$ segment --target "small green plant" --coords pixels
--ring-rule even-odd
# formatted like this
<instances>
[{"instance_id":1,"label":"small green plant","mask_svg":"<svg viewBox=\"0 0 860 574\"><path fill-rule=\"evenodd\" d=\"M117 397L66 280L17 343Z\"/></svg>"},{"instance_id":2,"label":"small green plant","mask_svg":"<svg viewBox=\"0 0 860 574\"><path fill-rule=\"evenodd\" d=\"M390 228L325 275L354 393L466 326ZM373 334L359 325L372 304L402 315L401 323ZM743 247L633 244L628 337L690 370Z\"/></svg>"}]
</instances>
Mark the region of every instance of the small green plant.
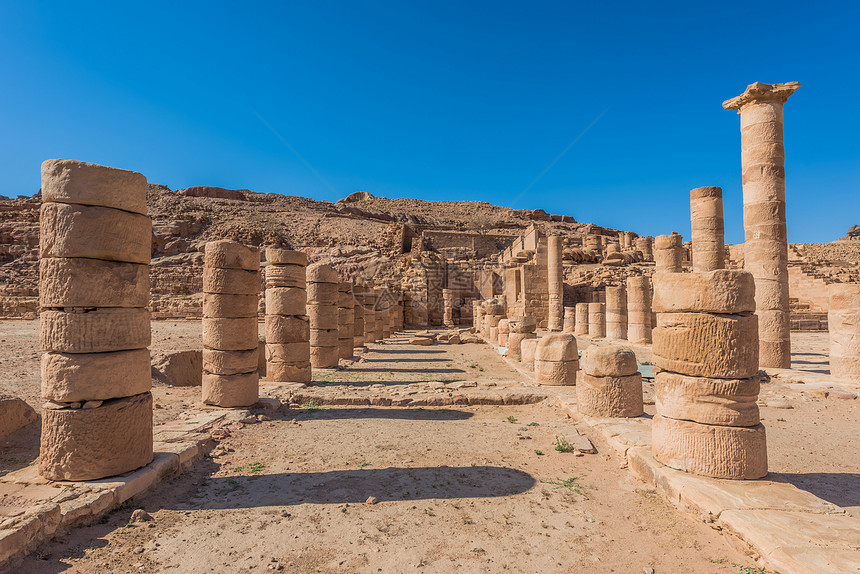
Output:
<instances>
[{"instance_id":1,"label":"small green plant","mask_svg":"<svg viewBox=\"0 0 860 574\"><path fill-rule=\"evenodd\" d=\"M786 422L786 419L782 418L777 418L777 421L780 422Z\"/></svg>"},{"instance_id":2,"label":"small green plant","mask_svg":"<svg viewBox=\"0 0 860 574\"><path fill-rule=\"evenodd\" d=\"M564 435L556 435L556 441L555 450L562 453L571 452L575 450L574 445L568 441Z\"/></svg>"},{"instance_id":3,"label":"small green plant","mask_svg":"<svg viewBox=\"0 0 860 574\"><path fill-rule=\"evenodd\" d=\"M779 572L775 570L774 571L770 571L763 567L747 566L740 565L736 563L732 562L732 566L739 568L739 574L779 574Z\"/></svg>"},{"instance_id":4,"label":"small green plant","mask_svg":"<svg viewBox=\"0 0 860 574\"><path fill-rule=\"evenodd\" d=\"M248 466L248 472L253 473L261 472L264 468L265 467L265 463L261 462L254 462L249 465Z\"/></svg>"},{"instance_id":5,"label":"small green plant","mask_svg":"<svg viewBox=\"0 0 860 574\"><path fill-rule=\"evenodd\" d=\"M231 486L233 490L239 488L239 482L232 478L227 480L227 483Z\"/></svg>"},{"instance_id":6,"label":"small green plant","mask_svg":"<svg viewBox=\"0 0 860 574\"><path fill-rule=\"evenodd\" d=\"M311 402L308 403L301 404L301 408L307 413L313 413L319 410L321 405Z\"/></svg>"},{"instance_id":7,"label":"small green plant","mask_svg":"<svg viewBox=\"0 0 860 574\"><path fill-rule=\"evenodd\" d=\"M511 415L507 417L507 421L510 423L516 423L518 422L516 418L513 416Z\"/></svg>"},{"instance_id":8,"label":"small green plant","mask_svg":"<svg viewBox=\"0 0 860 574\"><path fill-rule=\"evenodd\" d=\"M725 558L722 558L718 559L709 559L709 562L715 564L723 564L727 563L727 560Z\"/></svg>"},{"instance_id":9,"label":"small green plant","mask_svg":"<svg viewBox=\"0 0 860 574\"><path fill-rule=\"evenodd\" d=\"M547 485L548 484L559 486L565 488L574 492L578 494L583 494L581 490L581 486L577 482L579 477L571 476L561 481L546 481Z\"/></svg>"},{"instance_id":10,"label":"small green plant","mask_svg":"<svg viewBox=\"0 0 860 574\"><path fill-rule=\"evenodd\" d=\"M242 465L234 467L231 470L234 472L241 472L245 470L246 466L247 465Z\"/></svg>"},{"instance_id":11,"label":"small green plant","mask_svg":"<svg viewBox=\"0 0 860 574\"><path fill-rule=\"evenodd\" d=\"M539 426L539 423L535 422L529 422L527 426L531 427L535 427Z\"/></svg>"},{"instance_id":12,"label":"small green plant","mask_svg":"<svg viewBox=\"0 0 860 574\"><path fill-rule=\"evenodd\" d=\"M363 460L358 464L358 468L364 468L370 464L365 460Z\"/></svg>"},{"instance_id":13,"label":"small green plant","mask_svg":"<svg viewBox=\"0 0 860 574\"><path fill-rule=\"evenodd\" d=\"M544 455L543 451L535 449L534 451L536 455L540 456Z\"/></svg>"}]
</instances>

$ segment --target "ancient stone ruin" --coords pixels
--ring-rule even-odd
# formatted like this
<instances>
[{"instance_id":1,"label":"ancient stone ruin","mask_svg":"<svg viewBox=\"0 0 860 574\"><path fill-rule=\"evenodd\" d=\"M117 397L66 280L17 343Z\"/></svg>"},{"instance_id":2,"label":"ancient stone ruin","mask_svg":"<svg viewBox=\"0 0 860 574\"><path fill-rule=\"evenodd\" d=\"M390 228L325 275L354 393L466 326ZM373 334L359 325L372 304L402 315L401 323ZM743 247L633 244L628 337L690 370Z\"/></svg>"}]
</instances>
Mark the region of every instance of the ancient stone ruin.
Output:
<instances>
[{"instance_id":1,"label":"ancient stone ruin","mask_svg":"<svg viewBox=\"0 0 860 574\"><path fill-rule=\"evenodd\" d=\"M575 385L579 361L578 351L575 337L568 333L552 333L544 336L538 340L534 357L535 382L540 385Z\"/></svg>"},{"instance_id":2,"label":"ancient stone ruin","mask_svg":"<svg viewBox=\"0 0 860 574\"><path fill-rule=\"evenodd\" d=\"M267 378L273 381L303 383L309 383L312 379L309 320L307 314L306 269L308 256L301 252L269 247L266 251L267 266L265 270L266 304L265 330L266 334L265 352Z\"/></svg>"},{"instance_id":3,"label":"ancient stone ruin","mask_svg":"<svg viewBox=\"0 0 860 574\"><path fill-rule=\"evenodd\" d=\"M338 312L337 308L339 279L336 271L326 264L313 264L306 269L307 285L307 307L310 329L310 360L312 368L337 368L339 359L338 332Z\"/></svg>"},{"instance_id":4,"label":"ancient stone ruin","mask_svg":"<svg viewBox=\"0 0 860 574\"><path fill-rule=\"evenodd\" d=\"M577 383L576 394L578 411L586 415L596 417L638 417L644 413L643 401L642 378L638 371L637 359L631 348L614 346L590 346L582 356L582 370Z\"/></svg>"}]
</instances>

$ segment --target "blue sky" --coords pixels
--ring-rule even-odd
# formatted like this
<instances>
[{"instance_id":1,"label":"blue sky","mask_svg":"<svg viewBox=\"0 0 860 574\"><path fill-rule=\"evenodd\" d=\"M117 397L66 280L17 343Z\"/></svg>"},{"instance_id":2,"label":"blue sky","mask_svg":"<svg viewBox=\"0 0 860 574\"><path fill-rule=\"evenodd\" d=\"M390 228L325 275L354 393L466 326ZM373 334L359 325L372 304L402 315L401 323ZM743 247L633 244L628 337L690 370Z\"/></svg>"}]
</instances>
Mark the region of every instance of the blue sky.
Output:
<instances>
[{"instance_id":1,"label":"blue sky","mask_svg":"<svg viewBox=\"0 0 860 574\"><path fill-rule=\"evenodd\" d=\"M831 241L860 221L860 6L855 2L625 2L294 2L263 4L227 2L31 2L0 2L0 195L32 194L38 189L40 161L61 156L140 171L152 182L176 187L211 185L336 200L358 189L384 196L445 200L471 199L571 215L582 221L654 235L675 230L689 237L689 189L706 185L723 186L728 242L742 242L740 138L738 116L720 105L753 81L803 83L785 107L788 235L792 242Z\"/></svg>"}]
</instances>

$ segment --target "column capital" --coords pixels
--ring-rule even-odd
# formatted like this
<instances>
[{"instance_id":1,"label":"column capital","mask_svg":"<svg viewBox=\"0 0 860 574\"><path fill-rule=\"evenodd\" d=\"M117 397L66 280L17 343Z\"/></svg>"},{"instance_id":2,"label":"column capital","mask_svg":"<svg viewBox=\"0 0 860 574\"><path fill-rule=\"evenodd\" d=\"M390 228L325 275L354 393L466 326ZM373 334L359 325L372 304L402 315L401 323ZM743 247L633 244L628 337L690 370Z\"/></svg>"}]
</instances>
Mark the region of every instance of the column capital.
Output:
<instances>
[{"instance_id":1,"label":"column capital","mask_svg":"<svg viewBox=\"0 0 860 574\"><path fill-rule=\"evenodd\" d=\"M767 84L756 82L749 85L743 93L738 96L723 102L723 108L727 110L732 109L740 111L744 105L754 102L765 101L777 101L783 104L793 92L802 86L799 82L792 82L773 84Z\"/></svg>"}]
</instances>

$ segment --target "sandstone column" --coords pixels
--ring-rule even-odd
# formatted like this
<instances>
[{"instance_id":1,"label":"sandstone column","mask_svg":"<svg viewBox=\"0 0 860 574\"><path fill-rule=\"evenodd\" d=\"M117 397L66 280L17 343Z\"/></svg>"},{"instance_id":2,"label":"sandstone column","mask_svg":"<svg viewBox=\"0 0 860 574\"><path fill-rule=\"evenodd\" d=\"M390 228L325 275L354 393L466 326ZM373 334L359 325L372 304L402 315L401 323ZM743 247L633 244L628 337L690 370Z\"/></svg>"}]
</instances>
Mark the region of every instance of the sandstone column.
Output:
<instances>
[{"instance_id":1,"label":"sandstone column","mask_svg":"<svg viewBox=\"0 0 860 574\"><path fill-rule=\"evenodd\" d=\"M606 336L606 325L605 304L603 303L593 302L588 304L588 334L593 338L601 338Z\"/></svg>"},{"instance_id":2,"label":"sandstone column","mask_svg":"<svg viewBox=\"0 0 860 574\"><path fill-rule=\"evenodd\" d=\"M231 241L214 241L206 244L204 254L203 289L204 293L203 328L203 365L202 398L204 403L224 407L252 406L258 399L259 375L259 343L257 310L261 288L259 251Z\"/></svg>"},{"instance_id":3,"label":"sandstone column","mask_svg":"<svg viewBox=\"0 0 860 574\"><path fill-rule=\"evenodd\" d=\"M673 232L671 235L660 235L655 238L654 247L655 272L682 272L683 250L683 240L681 235Z\"/></svg>"},{"instance_id":4,"label":"sandstone column","mask_svg":"<svg viewBox=\"0 0 860 574\"><path fill-rule=\"evenodd\" d=\"M691 190L690 195L691 206L692 248L692 258L693 272L702 272L725 268L724 222L723 215L722 189L718 187L702 187Z\"/></svg>"},{"instance_id":5,"label":"sandstone column","mask_svg":"<svg viewBox=\"0 0 860 574\"><path fill-rule=\"evenodd\" d=\"M473 332L479 335L482 327L482 314L481 301L477 299L472 301L473 309Z\"/></svg>"},{"instance_id":6,"label":"sandstone column","mask_svg":"<svg viewBox=\"0 0 860 574\"><path fill-rule=\"evenodd\" d=\"M375 292L375 332L379 340L383 340L390 334L386 332L387 318L387 302L384 297L384 292L380 289L376 289Z\"/></svg>"},{"instance_id":7,"label":"sandstone column","mask_svg":"<svg viewBox=\"0 0 860 574\"><path fill-rule=\"evenodd\" d=\"M584 353L582 359L582 374L578 382L576 393L578 410L585 415L596 417L636 417L643 414L643 392L641 375L638 371L638 363L634 352L629 347L605 346L591 346Z\"/></svg>"},{"instance_id":8,"label":"sandstone column","mask_svg":"<svg viewBox=\"0 0 860 574\"><path fill-rule=\"evenodd\" d=\"M644 261L654 261L653 250L653 244L654 238L650 236L646 236L644 237L640 237L636 239L636 248L642 252Z\"/></svg>"},{"instance_id":9,"label":"sandstone column","mask_svg":"<svg viewBox=\"0 0 860 574\"><path fill-rule=\"evenodd\" d=\"M506 347L508 342L509 330L509 319L503 318L499 321L497 330L498 336L498 345L501 347Z\"/></svg>"},{"instance_id":10,"label":"sandstone column","mask_svg":"<svg viewBox=\"0 0 860 574\"><path fill-rule=\"evenodd\" d=\"M635 343L651 343L651 298L650 279L645 276L627 278L628 332L628 340Z\"/></svg>"},{"instance_id":11,"label":"sandstone column","mask_svg":"<svg viewBox=\"0 0 860 574\"><path fill-rule=\"evenodd\" d=\"M377 342L380 338L381 333L377 331L378 324L376 307L377 299L375 290L371 288L367 288L364 293L364 300L363 302L365 322L365 342Z\"/></svg>"},{"instance_id":12,"label":"sandstone column","mask_svg":"<svg viewBox=\"0 0 860 574\"><path fill-rule=\"evenodd\" d=\"M339 356L338 345L338 315L337 308L339 279L336 271L328 265L317 263L306 268L307 287L307 307L310 331L310 360L312 368L337 368Z\"/></svg>"},{"instance_id":13,"label":"sandstone column","mask_svg":"<svg viewBox=\"0 0 860 574\"><path fill-rule=\"evenodd\" d=\"M787 239L785 201L785 181L783 133L783 105L800 84L796 82L770 85L759 83L750 84L742 95L722 103L724 108L737 110L741 117L741 138L745 242L744 246L745 268L755 276L757 314L759 318L760 367L791 368L790 341Z\"/></svg>"},{"instance_id":14,"label":"sandstone column","mask_svg":"<svg viewBox=\"0 0 860 574\"><path fill-rule=\"evenodd\" d=\"M454 305L453 296L453 291L450 289L442 289L443 299L443 325L447 327L454 327L453 314L453 309Z\"/></svg>"},{"instance_id":15,"label":"sandstone column","mask_svg":"<svg viewBox=\"0 0 860 574\"><path fill-rule=\"evenodd\" d=\"M266 253L267 265L265 273L266 295L266 315L265 319L266 335L267 378L271 381L309 383L312 379L310 360L309 325L307 314L306 272L307 257L303 252L272 248L267 248Z\"/></svg>"},{"instance_id":16,"label":"sandstone column","mask_svg":"<svg viewBox=\"0 0 860 574\"><path fill-rule=\"evenodd\" d=\"M41 366L41 395L47 402L43 405L39 465L39 473L48 480L90 480L125 473L150 463L153 457L152 410L150 367L149 267L151 244L151 224L146 205L147 181L140 173L69 160L48 160L42 164L42 204L40 216L40 342L44 353Z\"/></svg>"},{"instance_id":17,"label":"sandstone column","mask_svg":"<svg viewBox=\"0 0 860 574\"><path fill-rule=\"evenodd\" d=\"M573 305L568 307L564 307L564 313L563 332L568 333L575 333L576 317L576 309Z\"/></svg>"},{"instance_id":18,"label":"sandstone column","mask_svg":"<svg viewBox=\"0 0 860 574\"><path fill-rule=\"evenodd\" d=\"M354 348L360 348L364 346L365 338L365 322L364 309L362 304L364 287L357 285L353 285L352 289L353 301L353 316Z\"/></svg>"},{"instance_id":19,"label":"sandstone column","mask_svg":"<svg viewBox=\"0 0 860 574\"><path fill-rule=\"evenodd\" d=\"M653 307L657 314L657 326L654 330L653 361L660 370L655 377L655 395L656 413L652 422L653 451L656 458L670 467L705 476L733 479L753 479L763 477L767 472L766 430L760 423L756 402L759 392L759 363L753 277L749 272L723 269L709 272L655 274Z\"/></svg>"},{"instance_id":20,"label":"sandstone column","mask_svg":"<svg viewBox=\"0 0 860 574\"><path fill-rule=\"evenodd\" d=\"M541 338L537 344L534 360L535 382L541 385L575 385L577 373L579 366L579 359L576 338L570 333L551 333Z\"/></svg>"},{"instance_id":21,"label":"sandstone column","mask_svg":"<svg viewBox=\"0 0 860 574\"><path fill-rule=\"evenodd\" d=\"M383 339L387 339L392 335L393 313L391 297L387 287L383 287L380 291L379 300L381 324L380 328Z\"/></svg>"},{"instance_id":22,"label":"sandstone column","mask_svg":"<svg viewBox=\"0 0 860 574\"><path fill-rule=\"evenodd\" d=\"M548 330L553 331L561 331L563 326L563 239L560 235L551 235L547 237L547 253L548 301L549 306L548 313Z\"/></svg>"},{"instance_id":23,"label":"sandstone column","mask_svg":"<svg viewBox=\"0 0 860 574\"><path fill-rule=\"evenodd\" d=\"M506 357L518 361L522 360L521 346L524 340L536 338L535 332L536 328L536 320L532 317L517 317L509 320L508 327L509 333Z\"/></svg>"},{"instance_id":24,"label":"sandstone column","mask_svg":"<svg viewBox=\"0 0 860 574\"><path fill-rule=\"evenodd\" d=\"M627 298L625 286L607 286L605 290L606 292L606 337L613 339L622 340L627 339Z\"/></svg>"},{"instance_id":25,"label":"sandstone column","mask_svg":"<svg viewBox=\"0 0 860 574\"><path fill-rule=\"evenodd\" d=\"M854 284L829 284L828 289L829 300L828 323L830 346L830 372L833 379L849 381L855 383L860 382L860 285Z\"/></svg>"},{"instance_id":26,"label":"sandstone column","mask_svg":"<svg viewBox=\"0 0 860 574\"><path fill-rule=\"evenodd\" d=\"M539 340L536 336L533 338L526 338L522 341L520 346L521 358L521 362L524 369L531 371L533 371L535 362L536 350Z\"/></svg>"},{"instance_id":27,"label":"sandstone column","mask_svg":"<svg viewBox=\"0 0 860 574\"><path fill-rule=\"evenodd\" d=\"M340 282L338 285L338 338L339 358L344 359L349 359L353 357L354 353L354 298L352 292L352 283L348 282Z\"/></svg>"},{"instance_id":28,"label":"sandstone column","mask_svg":"<svg viewBox=\"0 0 860 574\"><path fill-rule=\"evenodd\" d=\"M589 303L577 303L575 307L576 319L575 318L574 331L574 335L585 335L589 334Z\"/></svg>"}]
</instances>

